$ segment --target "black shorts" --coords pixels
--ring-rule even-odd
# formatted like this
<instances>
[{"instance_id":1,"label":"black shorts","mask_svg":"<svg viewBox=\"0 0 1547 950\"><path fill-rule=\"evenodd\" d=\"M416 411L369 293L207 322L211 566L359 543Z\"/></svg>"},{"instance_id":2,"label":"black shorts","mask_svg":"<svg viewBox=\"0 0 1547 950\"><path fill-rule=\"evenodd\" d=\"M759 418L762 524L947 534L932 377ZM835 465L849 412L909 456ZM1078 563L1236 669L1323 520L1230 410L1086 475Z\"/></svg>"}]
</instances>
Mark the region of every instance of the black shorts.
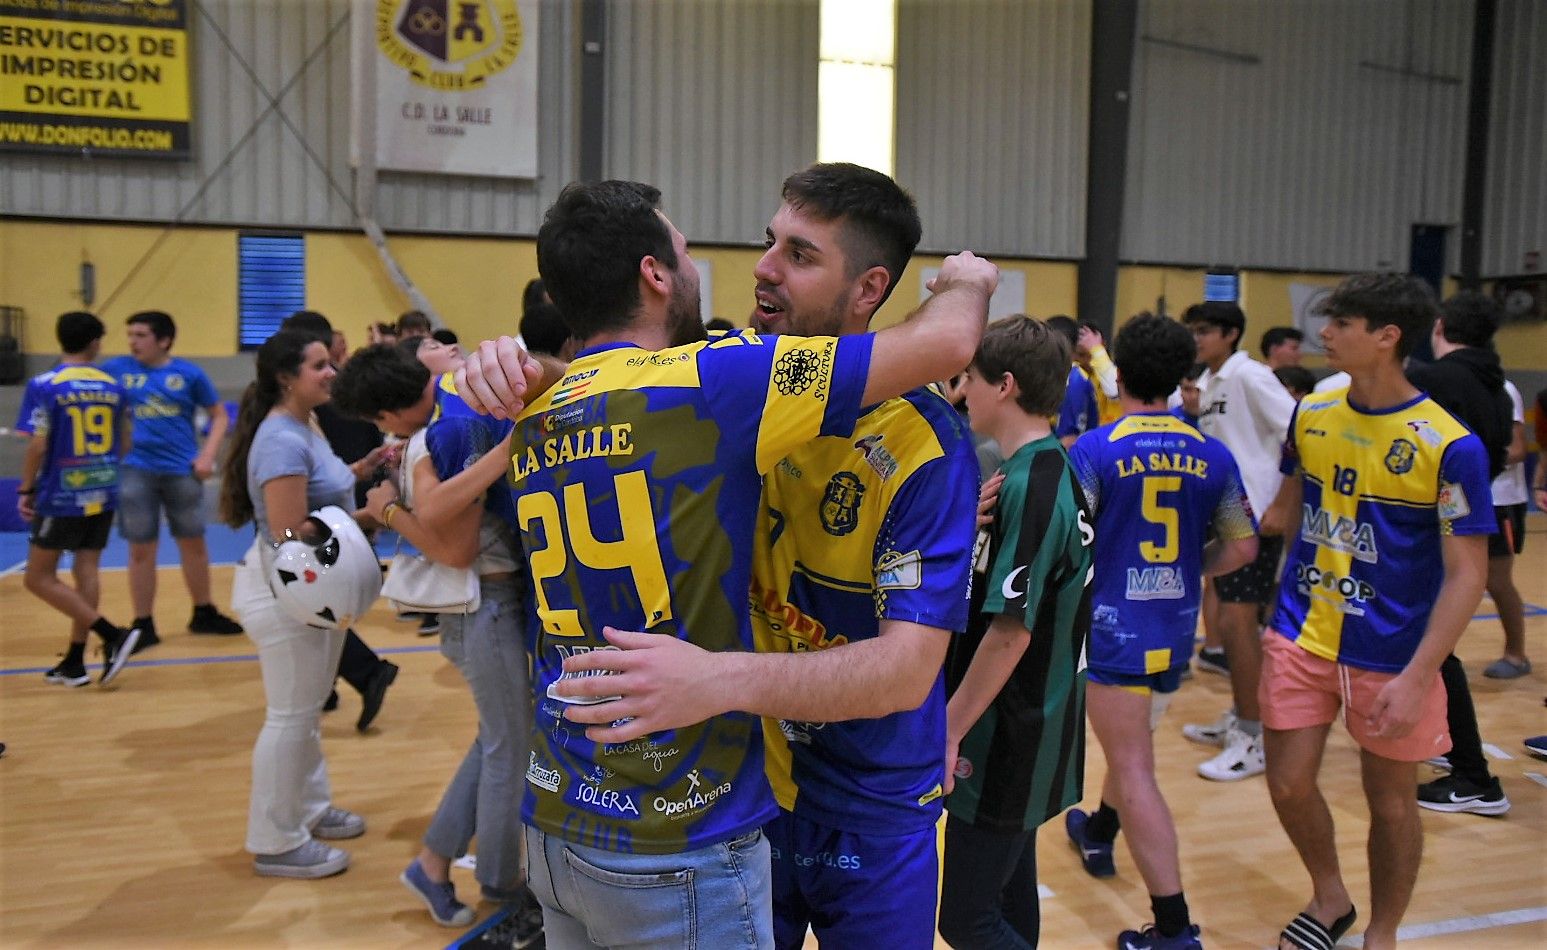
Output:
<instances>
[{"instance_id":1,"label":"black shorts","mask_svg":"<svg viewBox=\"0 0 1547 950\"><path fill-rule=\"evenodd\" d=\"M109 539L114 513L110 511L88 516L50 516L36 515L30 524L29 543L46 550L65 551L90 550L101 551Z\"/></svg>"},{"instance_id":2,"label":"black shorts","mask_svg":"<svg viewBox=\"0 0 1547 950\"><path fill-rule=\"evenodd\" d=\"M1494 506L1498 525L1498 532L1489 536L1488 547L1488 558L1499 558L1522 554L1525 536L1526 504Z\"/></svg>"},{"instance_id":3,"label":"black shorts","mask_svg":"<svg viewBox=\"0 0 1547 950\"><path fill-rule=\"evenodd\" d=\"M1279 536L1259 537L1258 553L1254 561L1230 573L1213 579L1217 596L1222 603L1237 603L1266 604L1272 600L1278 577L1278 568L1284 540Z\"/></svg>"}]
</instances>

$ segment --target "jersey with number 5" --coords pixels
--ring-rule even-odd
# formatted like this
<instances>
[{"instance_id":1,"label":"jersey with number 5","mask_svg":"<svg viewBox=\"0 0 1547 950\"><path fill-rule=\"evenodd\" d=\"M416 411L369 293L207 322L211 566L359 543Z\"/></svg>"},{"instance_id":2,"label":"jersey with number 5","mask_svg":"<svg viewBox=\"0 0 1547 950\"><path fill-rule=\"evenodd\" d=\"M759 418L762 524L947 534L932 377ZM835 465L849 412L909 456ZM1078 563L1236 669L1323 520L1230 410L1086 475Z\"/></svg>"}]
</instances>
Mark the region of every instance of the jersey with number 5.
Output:
<instances>
[{"instance_id":1,"label":"jersey with number 5","mask_svg":"<svg viewBox=\"0 0 1547 950\"><path fill-rule=\"evenodd\" d=\"M1203 550L1211 527L1219 538L1231 540L1255 536L1257 526L1234 458L1222 442L1208 437L1166 411L1133 414L1082 435L1071 450L1071 461L1096 521L1089 666L1119 673L1154 675L1188 661L1200 603Z\"/></svg>"},{"instance_id":2,"label":"jersey with number 5","mask_svg":"<svg viewBox=\"0 0 1547 950\"><path fill-rule=\"evenodd\" d=\"M35 482L34 511L39 515L53 517L80 517L114 510L117 500L121 426L125 404L125 392L113 376L90 365L60 365L29 380L18 419L17 431L48 438L48 450Z\"/></svg>"},{"instance_id":3,"label":"jersey with number 5","mask_svg":"<svg viewBox=\"0 0 1547 950\"><path fill-rule=\"evenodd\" d=\"M677 852L727 840L765 824L777 811L763 771L762 723L754 715L734 714L616 746L595 744L561 716L564 702L550 692L566 656L607 647L603 626L682 638L710 651L753 649L747 593L762 476L794 447L821 435L842 435L853 431L869 367L870 338L761 337L746 333L656 352L622 344L591 348L573 361L564 377L518 417L512 440L511 490L533 585L537 635L534 663L537 731L527 773L526 820L566 840L614 851Z\"/></svg>"}]
</instances>

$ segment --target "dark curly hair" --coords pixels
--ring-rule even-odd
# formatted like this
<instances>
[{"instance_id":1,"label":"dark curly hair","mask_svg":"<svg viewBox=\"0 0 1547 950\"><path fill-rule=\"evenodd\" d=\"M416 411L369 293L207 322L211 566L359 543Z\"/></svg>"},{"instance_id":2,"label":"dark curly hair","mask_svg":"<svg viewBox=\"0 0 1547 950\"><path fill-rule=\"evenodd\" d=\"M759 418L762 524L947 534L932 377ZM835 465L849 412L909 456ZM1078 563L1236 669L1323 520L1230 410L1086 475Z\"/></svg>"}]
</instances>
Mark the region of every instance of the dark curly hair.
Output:
<instances>
[{"instance_id":1,"label":"dark curly hair","mask_svg":"<svg viewBox=\"0 0 1547 950\"><path fill-rule=\"evenodd\" d=\"M1196 360L1197 347L1190 329L1174 320L1148 312L1142 312L1125 323L1116 336L1112 349L1112 356L1117 368L1121 384L1130 397L1148 403L1166 399L1187 375Z\"/></svg>"}]
</instances>

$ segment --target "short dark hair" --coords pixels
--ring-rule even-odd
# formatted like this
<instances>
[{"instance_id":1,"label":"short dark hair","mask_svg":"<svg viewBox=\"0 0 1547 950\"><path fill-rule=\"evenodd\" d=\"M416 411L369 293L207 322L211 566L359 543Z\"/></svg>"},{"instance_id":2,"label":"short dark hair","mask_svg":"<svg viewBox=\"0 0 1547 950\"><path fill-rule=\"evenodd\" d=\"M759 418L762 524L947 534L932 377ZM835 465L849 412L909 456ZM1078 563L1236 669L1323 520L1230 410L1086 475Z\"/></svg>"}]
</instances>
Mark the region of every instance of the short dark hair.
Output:
<instances>
[{"instance_id":1,"label":"short dark hair","mask_svg":"<svg viewBox=\"0 0 1547 950\"><path fill-rule=\"evenodd\" d=\"M305 334L321 341L326 346L331 346L332 342L333 328L327 318L319 312L308 310L301 310L293 313L281 323L280 329L293 331Z\"/></svg>"},{"instance_id":2,"label":"short dark hair","mask_svg":"<svg viewBox=\"0 0 1547 950\"><path fill-rule=\"evenodd\" d=\"M627 327L640 305L639 264L644 257L653 256L675 272L679 264L668 227L658 211L660 190L644 183L612 180L593 183L570 183L547 211L537 239L538 266L546 288L574 337L584 340L604 331Z\"/></svg>"},{"instance_id":3,"label":"short dark hair","mask_svg":"<svg viewBox=\"0 0 1547 950\"><path fill-rule=\"evenodd\" d=\"M1320 313L1328 317L1363 317L1371 331L1390 325L1397 327L1400 333L1396 354L1399 359L1405 359L1429 332L1439 314L1432 289L1420 279L1407 274L1394 272L1376 272L1353 275L1345 279L1321 304Z\"/></svg>"},{"instance_id":4,"label":"short dark hair","mask_svg":"<svg viewBox=\"0 0 1547 950\"><path fill-rule=\"evenodd\" d=\"M1286 326L1276 326L1268 329L1262 336L1260 347L1264 360L1268 357L1272 349L1288 341L1303 342L1304 336L1303 332L1297 328Z\"/></svg>"},{"instance_id":5,"label":"short dark hair","mask_svg":"<svg viewBox=\"0 0 1547 950\"><path fill-rule=\"evenodd\" d=\"M525 315L536 305L550 302L547 298L547 293L544 282L541 278L532 278L526 285L523 291L522 304L522 311Z\"/></svg>"},{"instance_id":6,"label":"short dark hair","mask_svg":"<svg viewBox=\"0 0 1547 950\"><path fill-rule=\"evenodd\" d=\"M1317 381L1314 374L1309 369L1299 366L1284 366L1273 370L1274 374L1285 388L1291 392L1308 393L1313 392Z\"/></svg>"},{"instance_id":7,"label":"short dark hair","mask_svg":"<svg viewBox=\"0 0 1547 950\"><path fill-rule=\"evenodd\" d=\"M1207 365L1203 363L1194 363L1184 374L1182 379L1186 381L1195 381L1200 378L1203 373L1207 368Z\"/></svg>"},{"instance_id":8,"label":"short dark hair","mask_svg":"<svg viewBox=\"0 0 1547 950\"><path fill-rule=\"evenodd\" d=\"M986 380L993 381L1008 373L1015 379L1018 388L1017 405L1029 415L1053 416L1057 414L1064 398L1072 361L1072 348L1060 333L1044 322L1025 315L1016 315L991 323L986 329L972 363Z\"/></svg>"},{"instance_id":9,"label":"short dark hair","mask_svg":"<svg viewBox=\"0 0 1547 950\"><path fill-rule=\"evenodd\" d=\"M1196 323L1201 323L1218 327L1222 332L1234 329L1237 335L1232 344L1232 350L1239 348L1246 325L1245 315L1238 304L1228 301L1206 301L1188 307L1183 313L1181 323L1189 327Z\"/></svg>"},{"instance_id":10,"label":"short dark hair","mask_svg":"<svg viewBox=\"0 0 1547 950\"><path fill-rule=\"evenodd\" d=\"M557 356L570 337L570 332L555 304L543 302L536 304L525 312L520 324L520 334L529 352Z\"/></svg>"},{"instance_id":11,"label":"short dark hair","mask_svg":"<svg viewBox=\"0 0 1547 950\"><path fill-rule=\"evenodd\" d=\"M70 311L59 315L56 324L56 337L63 353L73 355L86 351L91 344L105 335L105 327L101 320L93 314L83 311Z\"/></svg>"},{"instance_id":12,"label":"short dark hair","mask_svg":"<svg viewBox=\"0 0 1547 950\"><path fill-rule=\"evenodd\" d=\"M419 402L430 379L430 370L398 344L376 344L358 350L338 372L332 384L332 403L341 414L373 421L383 412L402 411Z\"/></svg>"},{"instance_id":13,"label":"short dark hair","mask_svg":"<svg viewBox=\"0 0 1547 950\"><path fill-rule=\"evenodd\" d=\"M705 329L709 331L716 331L731 332L736 329L736 325L724 317L714 317L706 322Z\"/></svg>"},{"instance_id":14,"label":"short dark hair","mask_svg":"<svg viewBox=\"0 0 1547 950\"><path fill-rule=\"evenodd\" d=\"M789 176L783 183L782 198L789 206L824 222L838 221L839 236L851 279L874 265L886 268L889 280L882 304L896 287L921 237L922 229L915 200L890 177L878 171L849 163L817 163Z\"/></svg>"},{"instance_id":15,"label":"short dark hair","mask_svg":"<svg viewBox=\"0 0 1547 950\"><path fill-rule=\"evenodd\" d=\"M435 330L431 334L431 338L444 345L449 346L458 344L459 339L456 333L449 329L445 328Z\"/></svg>"},{"instance_id":16,"label":"short dark hair","mask_svg":"<svg viewBox=\"0 0 1547 950\"><path fill-rule=\"evenodd\" d=\"M407 355L417 358L417 352L423 342L430 337L416 336L398 339L393 345L402 351Z\"/></svg>"},{"instance_id":17,"label":"short dark hair","mask_svg":"<svg viewBox=\"0 0 1547 950\"><path fill-rule=\"evenodd\" d=\"M158 341L176 339L176 326L172 317L165 312L153 310L136 312L126 320L126 325L130 326L140 324L147 326Z\"/></svg>"},{"instance_id":18,"label":"short dark hair","mask_svg":"<svg viewBox=\"0 0 1547 950\"><path fill-rule=\"evenodd\" d=\"M1048 327L1063 335L1067 341L1072 351L1077 344L1078 339L1079 323L1071 316L1061 314L1048 317L1045 322Z\"/></svg>"},{"instance_id":19,"label":"short dark hair","mask_svg":"<svg viewBox=\"0 0 1547 950\"><path fill-rule=\"evenodd\" d=\"M1502 311L1498 303L1491 297L1476 291L1461 291L1444 301L1440 308L1440 322L1443 338L1454 345L1488 348L1502 320Z\"/></svg>"},{"instance_id":20,"label":"short dark hair","mask_svg":"<svg viewBox=\"0 0 1547 950\"><path fill-rule=\"evenodd\" d=\"M1146 311L1134 316L1118 331L1111 352L1123 387L1130 397L1147 403L1165 399L1175 390L1195 363L1197 352L1196 343L1189 329L1177 321Z\"/></svg>"},{"instance_id":21,"label":"short dark hair","mask_svg":"<svg viewBox=\"0 0 1547 950\"><path fill-rule=\"evenodd\" d=\"M426 335L432 330L432 324L428 316L418 309L407 311L401 314L396 324L397 334L402 335L410 330L421 331Z\"/></svg>"}]
</instances>

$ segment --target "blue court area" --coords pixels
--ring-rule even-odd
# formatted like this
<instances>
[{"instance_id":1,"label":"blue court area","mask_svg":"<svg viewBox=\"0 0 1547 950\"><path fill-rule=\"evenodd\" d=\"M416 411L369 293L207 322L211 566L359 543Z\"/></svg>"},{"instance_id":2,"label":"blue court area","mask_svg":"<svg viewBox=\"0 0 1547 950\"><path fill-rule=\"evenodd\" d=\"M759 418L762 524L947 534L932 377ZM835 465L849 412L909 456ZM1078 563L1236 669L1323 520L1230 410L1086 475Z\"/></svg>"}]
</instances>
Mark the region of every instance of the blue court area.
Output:
<instances>
[{"instance_id":1,"label":"blue court area","mask_svg":"<svg viewBox=\"0 0 1547 950\"><path fill-rule=\"evenodd\" d=\"M253 540L252 528L232 529L217 523L207 523L205 536L211 565L226 565L235 563L245 552ZM28 548L27 534L19 532L0 532L0 575L20 572L25 565ZM128 544L115 529L103 553L100 566L104 569L123 569L128 565ZM158 567L175 567L180 563L176 543L163 522L157 553ZM375 547L384 560L397 551L398 535L384 531L378 534ZM67 568L71 562L71 555L67 553L61 559L61 568Z\"/></svg>"}]
</instances>

